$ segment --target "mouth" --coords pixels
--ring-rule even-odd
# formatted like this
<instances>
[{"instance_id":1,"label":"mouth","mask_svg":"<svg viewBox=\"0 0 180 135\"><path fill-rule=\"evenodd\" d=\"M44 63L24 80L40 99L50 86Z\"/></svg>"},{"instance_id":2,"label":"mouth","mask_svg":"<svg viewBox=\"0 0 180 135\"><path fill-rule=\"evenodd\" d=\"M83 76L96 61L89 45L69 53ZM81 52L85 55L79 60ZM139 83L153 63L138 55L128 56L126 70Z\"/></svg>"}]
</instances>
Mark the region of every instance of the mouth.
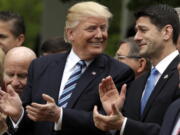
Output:
<instances>
[{"instance_id":1,"label":"mouth","mask_svg":"<svg viewBox=\"0 0 180 135\"><path fill-rule=\"evenodd\" d=\"M100 41L96 42L89 42L90 45L95 46L100 46L104 45L104 42L106 41Z\"/></svg>"},{"instance_id":2,"label":"mouth","mask_svg":"<svg viewBox=\"0 0 180 135\"><path fill-rule=\"evenodd\" d=\"M140 48L146 45L145 43L140 43L138 44Z\"/></svg>"}]
</instances>

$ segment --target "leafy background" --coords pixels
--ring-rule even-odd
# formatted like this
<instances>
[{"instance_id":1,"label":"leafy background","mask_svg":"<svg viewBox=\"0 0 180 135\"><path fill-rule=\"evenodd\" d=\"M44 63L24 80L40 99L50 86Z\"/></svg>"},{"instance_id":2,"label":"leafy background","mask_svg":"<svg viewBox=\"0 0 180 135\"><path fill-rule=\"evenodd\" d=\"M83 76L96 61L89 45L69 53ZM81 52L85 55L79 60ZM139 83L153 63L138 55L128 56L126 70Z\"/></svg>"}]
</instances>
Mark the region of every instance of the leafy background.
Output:
<instances>
[{"instance_id":1,"label":"leafy background","mask_svg":"<svg viewBox=\"0 0 180 135\"><path fill-rule=\"evenodd\" d=\"M35 50L37 46L38 42L38 36L41 32L42 19L43 7L43 0L0 0L0 10L8 10L12 11L17 12L24 17L26 26L26 40L24 44L24 45L29 47ZM112 55L114 54L118 46L118 41L122 39L121 32L121 21L122 23L121 16L122 0L95 0L98 2L107 6L113 14L113 19L110 24L108 46L109 47L105 50L107 54ZM149 5L156 3L163 3L168 4L174 7L179 7L180 5L180 0L129 0L127 7L132 13L141 7ZM82 0L58 0L64 3L72 2L73 1L78 2ZM54 0L49 0L52 1Z\"/></svg>"}]
</instances>

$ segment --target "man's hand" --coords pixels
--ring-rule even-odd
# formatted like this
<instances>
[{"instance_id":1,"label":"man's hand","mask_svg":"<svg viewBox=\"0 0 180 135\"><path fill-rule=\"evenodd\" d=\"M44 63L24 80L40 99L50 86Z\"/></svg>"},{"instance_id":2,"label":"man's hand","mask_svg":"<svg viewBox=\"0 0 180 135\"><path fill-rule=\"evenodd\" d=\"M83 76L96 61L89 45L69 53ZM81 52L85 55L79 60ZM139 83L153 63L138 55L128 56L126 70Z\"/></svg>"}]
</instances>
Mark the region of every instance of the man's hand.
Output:
<instances>
[{"instance_id":1,"label":"man's hand","mask_svg":"<svg viewBox=\"0 0 180 135\"><path fill-rule=\"evenodd\" d=\"M119 93L112 79L113 78L109 76L104 79L103 79L99 85L99 93L101 102L105 111L108 115L112 114L112 105L114 104L117 108L122 109L122 106L123 108L126 92L126 84L125 84L122 86L120 94Z\"/></svg>"},{"instance_id":2,"label":"man's hand","mask_svg":"<svg viewBox=\"0 0 180 135\"><path fill-rule=\"evenodd\" d=\"M0 90L0 111L6 115L12 118L14 122L17 122L19 119L22 113L22 104L21 100L19 96L14 90L11 85L8 85L7 88L7 92L6 92L2 90Z\"/></svg>"},{"instance_id":3,"label":"man's hand","mask_svg":"<svg viewBox=\"0 0 180 135\"><path fill-rule=\"evenodd\" d=\"M7 131L8 128L6 122L6 115L4 115L4 114L0 112L0 134L2 134L6 131Z\"/></svg>"},{"instance_id":4,"label":"man's hand","mask_svg":"<svg viewBox=\"0 0 180 135\"><path fill-rule=\"evenodd\" d=\"M97 110L97 106L94 107L93 114L93 119L96 127L104 131L113 130L120 130L124 120L124 117L119 110L115 104L112 104L112 114L110 115L105 116L105 115L100 114Z\"/></svg>"},{"instance_id":5,"label":"man's hand","mask_svg":"<svg viewBox=\"0 0 180 135\"><path fill-rule=\"evenodd\" d=\"M60 109L56 104L53 98L45 94L42 95L42 96L45 101L47 101L47 103L45 104L32 103L32 104L26 107L26 110L29 118L34 121L46 121L57 122L60 116Z\"/></svg>"}]
</instances>

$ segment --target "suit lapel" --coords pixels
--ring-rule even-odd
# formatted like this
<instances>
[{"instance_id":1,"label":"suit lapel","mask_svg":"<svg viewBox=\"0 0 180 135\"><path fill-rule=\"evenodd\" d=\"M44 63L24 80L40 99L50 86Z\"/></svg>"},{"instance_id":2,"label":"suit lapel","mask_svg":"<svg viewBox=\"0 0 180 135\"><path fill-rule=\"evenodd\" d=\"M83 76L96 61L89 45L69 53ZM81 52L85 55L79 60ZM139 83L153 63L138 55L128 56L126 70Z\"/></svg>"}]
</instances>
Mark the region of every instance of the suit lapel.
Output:
<instances>
[{"instance_id":1,"label":"suit lapel","mask_svg":"<svg viewBox=\"0 0 180 135\"><path fill-rule=\"evenodd\" d=\"M165 118L162 126L162 133L164 133L168 135L172 133L172 129L173 130L176 123L178 119L180 111L180 100L179 98L177 102L176 100L176 104L173 104L173 107L171 104L171 106L168 110L164 118Z\"/></svg>"},{"instance_id":2,"label":"suit lapel","mask_svg":"<svg viewBox=\"0 0 180 135\"><path fill-rule=\"evenodd\" d=\"M167 84L169 79L171 79L171 76L172 78L174 72L177 68L177 67L179 60L179 56L177 56L171 63L162 75L156 85L150 97L144 110L144 112L142 118L142 119L145 118L146 115L150 109L154 101L159 94L162 90L165 85Z\"/></svg>"},{"instance_id":3,"label":"suit lapel","mask_svg":"<svg viewBox=\"0 0 180 135\"><path fill-rule=\"evenodd\" d=\"M133 102L128 103L130 104L134 104L133 107L134 113L136 113L135 117L136 116L138 116L138 120L141 116L140 111L141 103L141 99L142 95L146 82L147 78L149 74L148 72L146 73L144 73L141 77L134 81L131 89L129 90L133 91L131 95L128 97L130 102L131 101L133 100ZM134 101L132 97L132 95L134 97ZM128 94L128 91L127 92Z\"/></svg>"},{"instance_id":4,"label":"suit lapel","mask_svg":"<svg viewBox=\"0 0 180 135\"><path fill-rule=\"evenodd\" d=\"M49 95L55 99L56 103L58 102L58 99L60 87L61 82L64 69L66 61L67 55L69 54L66 54L62 56L57 58L54 62L52 62L48 69L52 70L48 72L48 82L47 82L51 90L50 91ZM49 91L48 89L47 91Z\"/></svg>"},{"instance_id":5,"label":"suit lapel","mask_svg":"<svg viewBox=\"0 0 180 135\"><path fill-rule=\"evenodd\" d=\"M104 63L103 58L102 60L100 55L99 57L94 60L88 67L86 70L81 76L73 93L72 94L72 95L68 103L67 108L72 108L73 106L81 95L82 93L83 95L84 90L86 90L89 85L90 87L90 83L93 81L95 81L98 76L103 72Z\"/></svg>"}]
</instances>

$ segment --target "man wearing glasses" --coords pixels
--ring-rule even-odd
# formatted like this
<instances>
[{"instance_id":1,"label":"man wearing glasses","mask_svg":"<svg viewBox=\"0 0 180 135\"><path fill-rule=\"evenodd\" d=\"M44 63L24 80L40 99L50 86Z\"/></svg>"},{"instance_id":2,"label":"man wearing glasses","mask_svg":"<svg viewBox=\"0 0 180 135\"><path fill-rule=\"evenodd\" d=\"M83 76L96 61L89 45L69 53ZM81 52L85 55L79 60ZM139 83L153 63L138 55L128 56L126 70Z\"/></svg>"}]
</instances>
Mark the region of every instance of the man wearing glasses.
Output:
<instances>
[{"instance_id":1,"label":"man wearing glasses","mask_svg":"<svg viewBox=\"0 0 180 135\"><path fill-rule=\"evenodd\" d=\"M148 59L145 58L140 56L139 53L139 47L134 40L133 37L129 37L131 38L128 38L124 40L120 41L118 50L117 50L115 58L119 61L124 63L128 65L128 66L132 68L135 73L136 78L137 77L146 71L148 71L150 66L150 64L148 60Z\"/></svg>"}]
</instances>

